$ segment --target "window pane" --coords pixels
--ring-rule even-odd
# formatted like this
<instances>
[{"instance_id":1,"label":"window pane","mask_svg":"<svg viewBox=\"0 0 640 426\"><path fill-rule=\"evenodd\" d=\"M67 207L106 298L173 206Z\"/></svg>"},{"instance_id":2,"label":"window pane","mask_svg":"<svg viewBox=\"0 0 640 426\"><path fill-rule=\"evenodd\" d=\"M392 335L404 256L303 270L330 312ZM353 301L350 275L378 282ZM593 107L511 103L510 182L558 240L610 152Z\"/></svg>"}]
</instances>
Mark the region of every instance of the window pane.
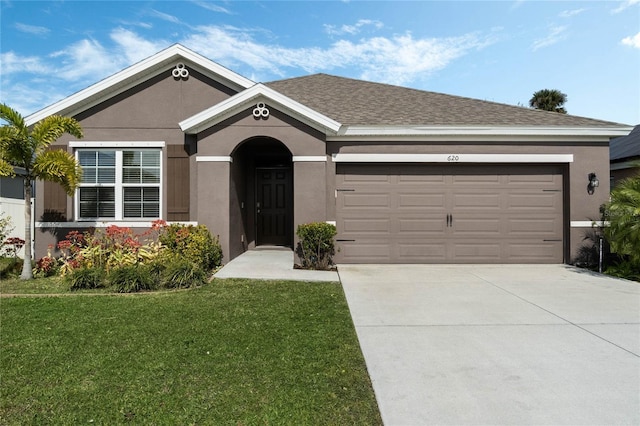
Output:
<instances>
[{"instance_id":1,"label":"window pane","mask_svg":"<svg viewBox=\"0 0 640 426\"><path fill-rule=\"evenodd\" d=\"M99 167L97 170L97 183L115 183L115 168L111 168Z\"/></svg>"},{"instance_id":2,"label":"window pane","mask_svg":"<svg viewBox=\"0 0 640 426\"><path fill-rule=\"evenodd\" d=\"M140 168L124 167L123 170L123 183L140 183Z\"/></svg>"},{"instance_id":3,"label":"window pane","mask_svg":"<svg viewBox=\"0 0 640 426\"><path fill-rule=\"evenodd\" d=\"M142 174L142 183L160 183L160 170L161 169L158 168L154 169L143 169Z\"/></svg>"},{"instance_id":4,"label":"window pane","mask_svg":"<svg viewBox=\"0 0 640 426\"><path fill-rule=\"evenodd\" d=\"M106 218L110 218L115 217L115 188L80 188L80 218L95 218L99 217Z\"/></svg>"},{"instance_id":5,"label":"window pane","mask_svg":"<svg viewBox=\"0 0 640 426\"><path fill-rule=\"evenodd\" d=\"M148 218L152 218L159 217L159 204L155 203L157 204L145 204L143 205L144 213L143 217Z\"/></svg>"},{"instance_id":6,"label":"window pane","mask_svg":"<svg viewBox=\"0 0 640 426\"><path fill-rule=\"evenodd\" d=\"M146 202L158 202L159 200L159 188L144 188L143 195L143 201Z\"/></svg>"},{"instance_id":7,"label":"window pane","mask_svg":"<svg viewBox=\"0 0 640 426\"><path fill-rule=\"evenodd\" d=\"M83 169L82 182L85 183L96 183L96 170L97 169L84 166Z\"/></svg>"},{"instance_id":8,"label":"window pane","mask_svg":"<svg viewBox=\"0 0 640 426\"><path fill-rule=\"evenodd\" d=\"M141 165L144 167L160 167L160 152L158 151L142 151L142 160Z\"/></svg>"},{"instance_id":9,"label":"window pane","mask_svg":"<svg viewBox=\"0 0 640 426\"><path fill-rule=\"evenodd\" d=\"M97 188L80 188L80 202L97 202L98 197L97 192Z\"/></svg>"},{"instance_id":10,"label":"window pane","mask_svg":"<svg viewBox=\"0 0 640 426\"><path fill-rule=\"evenodd\" d=\"M108 166L115 167L115 163L116 153L113 151L98 151L98 165L103 166Z\"/></svg>"},{"instance_id":11,"label":"window pane","mask_svg":"<svg viewBox=\"0 0 640 426\"><path fill-rule=\"evenodd\" d=\"M140 202L141 200L141 188L124 188L123 195L124 193L124 199L125 203L128 202Z\"/></svg>"},{"instance_id":12,"label":"window pane","mask_svg":"<svg viewBox=\"0 0 640 426\"><path fill-rule=\"evenodd\" d=\"M129 218L138 218L143 217L142 214L141 210L142 206L140 203L125 203L124 206L124 217Z\"/></svg>"},{"instance_id":13,"label":"window pane","mask_svg":"<svg viewBox=\"0 0 640 426\"><path fill-rule=\"evenodd\" d=\"M140 166L140 151L123 151L123 165L126 166Z\"/></svg>"},{"instance_id":14,"label":"window pane","mask_svg":"<svg viewBox=\"0 0 640 426\"><path fill-rule=\"evenodd\" d=\"M99 207L99 217L104 218L108 218L115 217L115 203L100 203L98 207Z\"/></svg>"},{"instance_id":15,"label":"window pane","mask_svg":"<svg viewBox=\"0 0 640 426\"><path fill-rule=\"evenodd\" d=\"M95 166L96 164L96 154L98 154L94 151L84 151L84 150L78 152L78 158L81 165L81 166L85 167L90 166Z\"/></svg>"}]
</instances>

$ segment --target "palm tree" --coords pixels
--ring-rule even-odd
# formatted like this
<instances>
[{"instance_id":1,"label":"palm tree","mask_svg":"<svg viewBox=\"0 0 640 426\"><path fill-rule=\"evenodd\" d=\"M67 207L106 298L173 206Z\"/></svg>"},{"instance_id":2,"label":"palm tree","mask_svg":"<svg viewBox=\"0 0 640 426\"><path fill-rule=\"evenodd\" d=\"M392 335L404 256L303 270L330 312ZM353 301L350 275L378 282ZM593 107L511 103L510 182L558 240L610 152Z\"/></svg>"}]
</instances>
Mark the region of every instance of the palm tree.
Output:
<instances>
[{"instance_id":1,"label":"palm tree","mask_svg":"<svg viewBox=\"0 0 640 426\"><path fill-rule=\"evenodd\" d=\"M79 123L73 118L53 115L43 119L32 126L27 126L23 117L16 111L2 102L0 106L0 119L6 123L0 128L0 176L18 176L23 179L24 185L25 211L25 248L23 268L20 278L25 279L33 278L31 262L32 249L31 224L32 211L31 207L32 185L35 180L44 180L59 183L69 195L72 195L81 178L82 170L74 156L62 150L47 150L48 147L65 133L69 134L78 138L82 138L83 134Z\"/></svg>"},{"instance_id":2,"label":"palm tree","mask_svg":"<svg viewBox=\"0 0 640 426\"><path fill-rule=\"evenodd\" d=\"M609 220L609 226L605 229L605 233L610 243L612 251L618 254L627 256L631 264L640 269L640 176L626 179L620 182L611 192L611 201L605 205L606 218Z\"/></svg>"},{"instance_id":3,"label":"palm tree","mask_svg":"<svg viewBox=\"0 0 640 426\"><path fill-rule=\"evenodd\" d=\"M563 106L567 101L567 95L558 90L552 89L543 89L535 92L529 102L530 107L538 109L566 114L567 112Z\"/></svg>"}]
</instances>

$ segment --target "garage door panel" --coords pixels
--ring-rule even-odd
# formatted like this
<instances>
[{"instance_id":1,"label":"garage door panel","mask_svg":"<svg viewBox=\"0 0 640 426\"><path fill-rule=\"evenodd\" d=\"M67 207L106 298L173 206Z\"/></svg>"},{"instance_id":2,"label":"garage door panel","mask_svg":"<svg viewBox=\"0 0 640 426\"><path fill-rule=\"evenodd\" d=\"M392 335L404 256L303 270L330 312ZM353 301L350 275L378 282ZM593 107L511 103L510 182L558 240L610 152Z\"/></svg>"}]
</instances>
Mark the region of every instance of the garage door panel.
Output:
<instances>
[{"instance_id":1,"label":"garage door panel","mask_svg":"<svg viewBox=\"0 0 640 426\"><path fill-rule=\"evenodd\" d=\"M427 236L442 235L445 228L445 220L437 218L418 218L412 219L408 218L406 219L398 219L398 233L402 235L407 234L411 235L416 234L427 237Z\"/></svg>"},{"instance_id":2,"label":"garage door panel","mask_svg":"<svg viewBox=\"0 0 640 426\"><path fill-rule=\"evenodd\" d=\"M384 218L369 219L363 218L354 218L352 219L344 219L342 222L342 228L346 236L349 236L353 233L362 235L377 234L381 234L389 237L391 230L391 220Z\"/></svg>"},{"instance_id":3,"label":"garage door panel","mask_svg":"<svg viewBox=\"0 0 640 426\"><path fill-rule=\"evenodd\" d=\"M340 245L341 250L340 254L344 262L353 263L391 263L393 259L390 252L390 246L383 240L376 242L371 242L364 240L356 242L341 242Z\"/></svg>"},{"instance_id":4,"label":"garage door panel","mask_svg":"<svg viewBox=\"0 0 640 426\"><path fill-rule=\"evenodd\" d=\"M472 263L497 262L502 259L501 246L500 242L454 242L451 244L452 250L452 258L462 263Z\"/></svg>"},{"instance_id":5,"label":"garage door panel","mask_svg":"<svg viewBox=\"0 0 640 426\"><path fill-rule=\"evenodd\" d=\"M446 201L443 193L433 194L399 193L397 196L397 205L398 209L403 209L417 207L421 209L434 210L444 210Z\"/></svg>"},{"instance_id":6,"label":"garage door panel","mask_svg":"<svg viewBox=\"0 0 640 426\"><path fill-rule=\"evenodd\" d=\"M372 194L354 193L350 193L344 197L344 208L360 208L364 207L371 208L383 208L387 209L390 204L390 196L387 194Z\"/></svg>"},{"instance_id":7,"label":"garage door panel","mask_svg":"<svg viewBox=\"0 0 640 426\"><path fill-rule=\"evenodd\" d=\"M561 263L563 259L563 238L564 228L562 167L549 165L520 166L476 165L391 165L337 164L337 219L339 251L336 256L337 262L367 263ZM375 173L385 174L384 178L374 177Z\"/></svg>"},{"instance_id":8,"label":"garage door panel","mask_svg":"<svg viewBox=\"0 0 640 426\"><path fill-rule=\"evenodd\" d=\"M558 256L562 256L563 245L561 241L554 242L526 241L520 242L507 242L508 261L512 263L553 263L557 261Z\"/></svg>"},{"instance_id":9,"label":"garage door panel","mask_svg":"<svg viewBox=\"0 0 640 426\"><path fill-rule=\"evenodd\" d=\"M542 192L534 194L530 193L516 194L509 194L507 197L507 202L506 207L510 209L529 209L534 208L541 211L546 210L556 212L559 206L562 202L561 193L546 193Z\"/></svg>"},{"instance_id":10,"label":"garage door panel","mask_svg":"<svg viewBox=\"0 0 640 426\"><path fill-rule=\"evenodd\" d=\"M476 211L479 209L501 209L501 194L475 193L457 193L453 195L453 209L456 211L466 211L470 209Z\"/></svg>"},{"instance_id":11,"label":"garage door panel","mask_svg":"<svg viewBox=\"0 0 640 426\"><path fill-rule=\"evenodd\" d=\"M499 237L502 233L501 220L497 218L467 218L456 216L454 219L455 234L451 238L461 238L463 239L470 236L484 236L494 238Z\"/></svg>"},{"instance_id":12,"label":"garage door panel","mask_svg":"<svg viewBox=\"0 0 640 426\"><path fill-rule=\"evenodd\" d=\"M554 238L562 232L562 221L555 217L548 217L550 218L517 219L511 218L507 220L507 231L510 235L517 236L529 236L532 234L545 238Z\"/></svg>"},{"instance_id":13,"label":"garage door panel","mask_svg":"<svg viewBox=\"0 0 640 426\"><path fill-rule=\"evenodd\" d=\"M447 257L446 254L446 243L443 241L431 241L433 242L412 243L404 242L398 244L397 260L398 262L419 263L426 263L436 261L445 262Z\"/></svg>"}]
</instances>

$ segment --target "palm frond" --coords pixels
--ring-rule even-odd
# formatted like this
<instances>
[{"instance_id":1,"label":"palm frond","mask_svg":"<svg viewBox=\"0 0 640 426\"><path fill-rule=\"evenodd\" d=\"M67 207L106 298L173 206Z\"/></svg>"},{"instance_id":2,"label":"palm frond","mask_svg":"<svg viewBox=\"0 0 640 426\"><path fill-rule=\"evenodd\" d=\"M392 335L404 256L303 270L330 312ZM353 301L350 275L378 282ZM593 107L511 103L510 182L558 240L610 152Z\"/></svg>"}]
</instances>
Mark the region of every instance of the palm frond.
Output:
<instances>
[{"instance_id":1,"label":"palm frond","mask_svg":"<svg viewBox=\"0 0 640 426\"><path fill-rule=\"evenodd\" d=\"M34 145L33 150L36 156L40 155L51 144L61 137L65 132L78 138L83 138L83 133L79 123L75 119L68 117L54 115L45 118L34 125L31 135L32 140Z\"/></svg>"},{"instance_id":2,"label":"palm frond","mask_svg":"<svg viewBox=\"0 0 640 426\"><path fill-rule=\"evenodd\" d=\"M44 152L37 157L33 167L33 174L35 178L42 180L59 183L63 188L67 194L72 195L80 182L82 177L82 168L71 153L61 150L52 150Z\"/></svg>"},{"instance_id":3,"label":"palm frond","mask_svg":"<svg viewBox=\"0 0 640 426\"><path fill-rule=\"evenodd\" d=\"M7 177L11 177L15 176L14 168L10 163L6 161L2 158L0 158L0 176Z\"/></svg>"},{"instance_id":4,"label":"palm frond","mask_svg":"<svg viewBox=\"0 0 640 426\"><path fill-rule=\"evenodd\" d=\"M20 113L15 110L4 103L0 103L0 119L4 120L9 127L13 127L18 130L22 137L27 137L28 129L25 123L24 119Z\"/></svg>"}]
</instances>

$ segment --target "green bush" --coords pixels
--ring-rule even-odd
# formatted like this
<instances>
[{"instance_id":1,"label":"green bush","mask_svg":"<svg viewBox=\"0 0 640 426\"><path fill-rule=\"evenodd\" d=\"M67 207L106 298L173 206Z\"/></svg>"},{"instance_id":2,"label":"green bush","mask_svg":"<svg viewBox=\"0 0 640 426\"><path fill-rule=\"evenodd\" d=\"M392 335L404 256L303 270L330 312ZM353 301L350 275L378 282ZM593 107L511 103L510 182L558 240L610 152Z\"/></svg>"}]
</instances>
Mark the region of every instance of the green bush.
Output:
<instances>
[{"instance_id":1,"label":"green bush","mask_svg":"<svg viewBox=\"0 0 640 426\"><path fill-rule=\"evenodd\" d=\"M182 257L194 264L199 266L205 271L209 271L221 265L222 261L222 250L217 238L212 237L206 226L202 225L195 226L191 225L187 226L178 224L172 224L163 228L159 235L159 240L167 251L168 250L172 256Z\"/></svg>"},{"instance_id":2,"label":"green bush","mask_svg":"<svg viewBox=\"0 0 640 426\"><path fill-rule=\"evenodd\" d=\"M149 267L139 264L135 264L133 265L127 265L111 270L108 277L108 281L115 291L121 293L130 293L147 290L151 290L155 288L155 281L154 281Z\"/></svg>"},{"instance_id":3,"label":"green bush","mask_svg":"<svg viewBox=\"0 0 640 426\"><path fill-rule=\"evenodd\" d=\"M22 270L23 260L19 258L11 257L0 257L0 279L8 278L18 276Z\"/></svg>"},{"instance_id":4,"label":"green bush","mask_svg":"<svg viewBox=\"0 0 640 426\"><path fill-rule=\"evenodd\" d=\"M296 231L296 234L300 240L297 247L296 252L302 263L302 268L323 270L328 269L333 264L332 257L335 253L334 238L337 232L336 226L322 222L316 222L299 225Z\"/></svg>"},{"instance_id":5,"label":"green bush","mask_svg":"<svg viewBox=\"0 0 640 426\"><path fill-rule=\"evenodd\" d=\"M89 289L93 289L105 287L105 271L100 267L94 267L92 268L84 268L76 269L66 276L65 278L70 285L70 290Z\"/></svg>"},{"instance_id":6,"label":"green bush","mask_svg":"<svg viewBox=\"0 0 640 426\"><path fill-rule=\"evenodd\" d=\"M163 288L186 288L199 286L205 284L207 279L207 274L199 266L192 263L186 259L176 259L167 265L161 273L160 276L160 282Z\"/></svg>"}]
</instances>

